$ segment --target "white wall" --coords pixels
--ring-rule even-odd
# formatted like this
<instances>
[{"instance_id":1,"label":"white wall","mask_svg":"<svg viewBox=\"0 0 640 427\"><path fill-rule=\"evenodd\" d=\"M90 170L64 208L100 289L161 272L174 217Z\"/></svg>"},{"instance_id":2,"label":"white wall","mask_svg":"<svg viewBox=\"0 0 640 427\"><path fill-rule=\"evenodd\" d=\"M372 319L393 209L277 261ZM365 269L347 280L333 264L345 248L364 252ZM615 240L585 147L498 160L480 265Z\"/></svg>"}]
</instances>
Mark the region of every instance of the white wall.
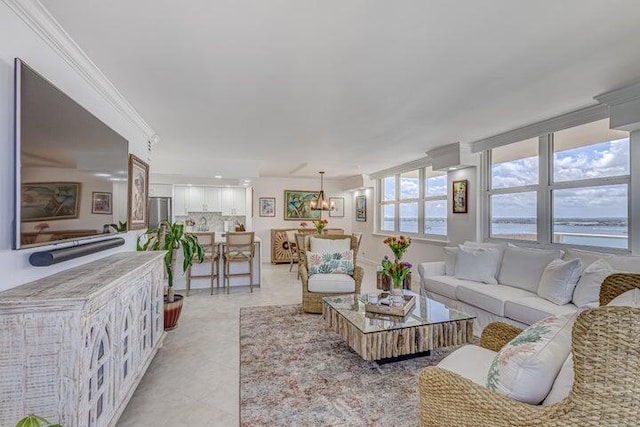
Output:
<instances>
[{"instance_id":1,"label":"white wall","mask_svg":"<svg viewBox=\"0 0 640 427\"><path fill-rule=\"evenodd\" d=\"M146 148L148 137L142 130L125 117L111 104L101 97L95 89L82 77L77 73L56 53L4 3L0 3L0 270L3 274L0 284L0 291L82 264L101 258L116 252L135 249L135 232L127 233L125 246L48 267L31 267L28 262L28 258L33 249L15 251L11 249L12 245L14 210L14 106L14 58L19 57L76 101L129 141L129 151L144 159L149 158ZM69 245L61 244L56 247L63 247Z\"/></svg>"},{"instance_id":2,"label":"white wall","mask_svg":"<svg viewBox=\"0 0 640 427\"><path fill-rule=\"evenodd\" d=\"M262 240L262 262L270 262L271 256L271 229L294 228L299 228L300 221L284 220L284 190L299 190L318 191L320 187L320 177L316 179L304 179L292 178L288 179L276 178L260 178L253 181L253 208L252 229ZM328 212L322 212L322 218L329 221L328 228L343 228L347 234L354 232L353 223L354 214L351 193L340 191L340 182L324 179L324 185L325 197L345 197L345 217L330 217ZM260 197L276 197L276 217L260 217L258 203ZM250 209L247 216L251 215Z\"/></svg>"}]
</instances>

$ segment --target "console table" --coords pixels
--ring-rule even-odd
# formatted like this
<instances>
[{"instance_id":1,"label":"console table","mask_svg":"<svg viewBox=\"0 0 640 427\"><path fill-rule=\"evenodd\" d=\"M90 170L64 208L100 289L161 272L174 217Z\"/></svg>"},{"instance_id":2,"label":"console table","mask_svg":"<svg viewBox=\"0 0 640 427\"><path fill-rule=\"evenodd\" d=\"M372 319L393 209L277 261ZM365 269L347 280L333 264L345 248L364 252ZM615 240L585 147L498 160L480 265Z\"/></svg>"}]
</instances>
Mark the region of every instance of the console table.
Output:
<instances>
[{"instance_id":1,"label":"console table","mask_svg":"<svg viewBox=\"0 0 640 427\"><path fill-rule=\"evenodd\" d=\"M163 327L163 252L123 252L0 293L0 425L11 426L27 414L34 413L67 427L92 426L114 426L154 356L162 344L165 334Z\"/></svg>"}]
</instances>

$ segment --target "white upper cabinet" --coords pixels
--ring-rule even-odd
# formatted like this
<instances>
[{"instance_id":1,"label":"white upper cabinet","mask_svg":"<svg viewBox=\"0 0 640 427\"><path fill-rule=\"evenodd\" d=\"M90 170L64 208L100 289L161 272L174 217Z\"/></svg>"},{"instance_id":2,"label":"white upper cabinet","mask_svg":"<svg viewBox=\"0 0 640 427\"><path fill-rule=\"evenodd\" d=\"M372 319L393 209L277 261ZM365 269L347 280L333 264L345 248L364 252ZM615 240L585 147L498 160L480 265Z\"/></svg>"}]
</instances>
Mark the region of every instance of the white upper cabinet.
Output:
<instances>
[{"instance_id":1,"label":"white upper cabinet","mask_svg":"<svg viewBox=\"0 0 640 427\"><path fill-rule=\"evenodd\" d=\"M189 211L189 191L190 187L186 186L176 185L174 187L173 208L173 216L182 215L187 215Z\"/></svg>"},{"instance_id":2,"label":"white upper cabinet","mask_svg":"<svg viewBox=\"0 0 640 427\"><path fill-rule=\"evenodd\" d=\"M189 186L189 192L188 207L190 212L207 212L205 201L204 199L205 195L204 187L198 186Z\"/></svg>"},{"instance_id":3,"label":"white upper cabinet","mask_svg":"<svg viewBox=\"0 0 640 427\"><path fill-rule=\"evenodd\" d=\"M204 187L204 196L206 211L217 212L221 212L221 189L218 187Z\"/></svg>"},{"instance_id":4,"label":"white upper cabinet","mask_svg":"<svg viewBox=\"0 0 640 427\"><path fill-rule=\"evenodd\" d=\"M223 188L221 200L222 204L222 214L225 216L246 216L246 190L243 188Z\"/></svg>"},{"instance_id":5,"label":"white upper cabinet","mask_svg":"<svg viewBox=\"0 0 640 427\"><path fill-rule=\"evenodd\" d=\"M149 184L149 193L150 197L172 197L173 186L170 184Z\"/></svg>"}]
</instances>

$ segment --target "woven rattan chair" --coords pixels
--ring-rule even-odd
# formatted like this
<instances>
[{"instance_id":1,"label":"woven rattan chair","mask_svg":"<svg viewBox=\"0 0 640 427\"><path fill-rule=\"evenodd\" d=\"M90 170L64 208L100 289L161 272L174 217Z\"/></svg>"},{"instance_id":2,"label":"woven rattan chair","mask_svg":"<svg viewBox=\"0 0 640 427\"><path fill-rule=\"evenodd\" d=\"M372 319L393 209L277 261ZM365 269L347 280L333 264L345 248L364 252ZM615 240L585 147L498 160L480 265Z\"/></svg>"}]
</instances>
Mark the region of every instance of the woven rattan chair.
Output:
<instances>
[{"instance_id":1,"label":"woven rattan chair","mask_svg":"<svg viewBox=\"0 0 640 427\"><path fill-rule=\"evenodd\" d=\"M572 330L572 346L575 379L572 390L565 400L555 405L547 406L538 406L521 403L494 392L454 373L438 367L425 368L420 374L419 385L421 426L577 426L640 425L640 345L638 339L640 335L640 309L625 307L604 307L612 298L640 285L640 274L615 274L605 279L600 292L600 307L583 312L579 316ZM483 331L480 345L496 351L520 333L520 329L501 323L492 323Z\"/></svg>"},{"instance_id":2,"label":"woven rattan chair","mask_svg":"<svg viewBox=\"0 0 640 427\"><path fill-rule=\"evenodd\" d=\"M253 260L255 253L255 236L254 232L228 232L226 235L226 242L224 246L223 258L224 266L224 275L223 286L227 286L227 294L229 294L230 288L230 278L236 276L249 276L249 280L250 292L253 292ZM243 272L231 273L231 263L248 263L248 272Z\"/></svg>"},{"instance_id":3,"label":"woven rattan chair","mask_svg":"<svg viewBox=\"0 0 640 427\"><path fill-rule=\"evenodd\" d=\"M357 266L356 260L357 260L358 239L354 236L340 235L325 235L319 236L297 235L298 242L302 243L299 247L299 268L302 287L303 311L310 313L322 313L322 297L339 295L345 293L331 293L309 292L309 278L307 264L306 251L310 251L310 238L313 237L323 239L351 239L351 249L354 250L354 271L352 275L355 282L355 294L359 294L364 273L362 267Z\"/></svg>"},{"instance_id":4,"label":"woven rattan chair","mask_svg":"<svg viewBox=\"0 0 640 427\"><path fill-rule=\"evenodd\" d=\"M186 273L186 296L189 296L191 281L192 279L201 278L210 278L211 295L213 292L214 277L216 280L216 285L218 289L220 284L219 263L219 255L218 246L215 242L215 232L199 232L195 233L190 233L195 236L205 252L203 263L208 263L210 266L209 274L192 275L192 266L189 267ZM198 263L197 256L194 256L194 262Z\"/></svg>"}]
</instances>

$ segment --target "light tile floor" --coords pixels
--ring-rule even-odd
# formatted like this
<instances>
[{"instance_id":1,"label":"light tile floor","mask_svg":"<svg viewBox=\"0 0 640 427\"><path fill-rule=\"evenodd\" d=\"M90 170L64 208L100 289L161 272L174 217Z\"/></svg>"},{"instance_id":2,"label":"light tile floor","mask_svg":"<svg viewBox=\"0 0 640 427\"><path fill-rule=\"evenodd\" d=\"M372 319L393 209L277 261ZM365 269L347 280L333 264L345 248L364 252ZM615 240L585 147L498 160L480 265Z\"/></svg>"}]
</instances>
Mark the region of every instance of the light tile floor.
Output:
<instances>
[{"instance_id":1,"label":"light tile floor","mask_svg":"<svg viewBox=\"0 0 640 427\"><path fill-rule=\"evenodd\" d=\"M243 307L292 304L301 303L301 286L296 277L295 265L291 273L288 264L274 265L262 263L262 286L250 293L248 287L232 288L230 296L222 293L211 296L208 289L192 290L185 302L178 328L168 333L163 346L155 357L119 421L117 426L154 426L239 426L239 309ZM362 289L364 293L375 288L375 266L363 265L365 272Z\"/></svg>"}]
</instances>

